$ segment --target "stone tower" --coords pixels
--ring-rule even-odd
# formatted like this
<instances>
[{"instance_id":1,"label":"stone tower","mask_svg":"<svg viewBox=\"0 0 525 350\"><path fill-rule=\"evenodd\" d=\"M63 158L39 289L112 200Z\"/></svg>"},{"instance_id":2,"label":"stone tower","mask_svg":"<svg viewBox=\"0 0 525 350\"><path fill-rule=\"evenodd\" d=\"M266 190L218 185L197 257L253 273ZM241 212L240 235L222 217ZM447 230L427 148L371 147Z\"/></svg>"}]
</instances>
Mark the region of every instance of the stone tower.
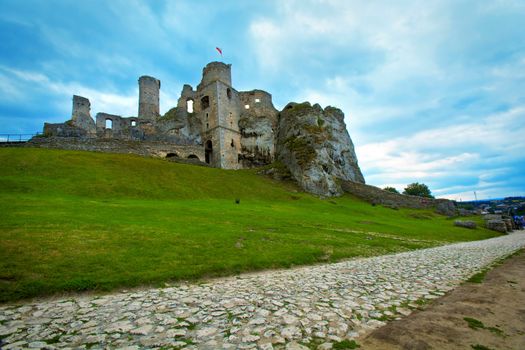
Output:
<instances>
[{"instance_id":1,"label":"stone tower","mask_svg":"<svg viewBox=\"0 0 525 350\"><path fill-rule=\"evenodd\" d=\"M143 121L153 121L159 117L159 100L160 80L153 77L147 76L141 76L138 81L139 83L139 104L138 117Z\"/></svg>"},{"instance_id":2,"label":"stone tower","mask_svg":"<svg viewBox=\"0 0 525 350\"><path fill-rule=\"evenodd\" d=\"M241 135L239 129L238 123L241 110L241 104L238 92L231 85L231 65L220 62L210 62L203 70L203 74L201 82L197 87L197 93L196 110L202 123L202 137L205 147L205 152L206 162L215 167L227 169L237 169L240 167L239 162L239 155L241 152Z\"/></svg>"}]
</instances>

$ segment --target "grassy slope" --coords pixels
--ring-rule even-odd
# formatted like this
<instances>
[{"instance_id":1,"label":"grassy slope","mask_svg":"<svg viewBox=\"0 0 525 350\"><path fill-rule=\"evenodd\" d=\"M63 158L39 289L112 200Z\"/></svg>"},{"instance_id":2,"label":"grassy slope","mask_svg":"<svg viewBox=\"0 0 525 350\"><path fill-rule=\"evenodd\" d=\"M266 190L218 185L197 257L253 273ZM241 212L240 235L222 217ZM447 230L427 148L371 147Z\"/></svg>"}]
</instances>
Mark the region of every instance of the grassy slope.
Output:
<instances>
[{"instance_id":1,"label":"grassy slope","mask_svg":"<svg viewBox=\"0 0 525 350\"><path fill-rule=\"evenodd\" d=\"M0 302L70 290L108 290L115 287L228 274L249 270L271 268L336 260L356 256L367 256L430 246L447 242L481 239L495 236L494 232L483 229L470 230L454 227L450 220L430 212L404 209L398 211L371 205L348 196L327 200L322 200L301 192L291 185L285 185L257 175L253 170L231 171L173 163L157 159L142 158L137 156L37 149L2 148L0 155ZM240 198L240 204L235 204L235 198Z\"/></svg>"}]
</instances>

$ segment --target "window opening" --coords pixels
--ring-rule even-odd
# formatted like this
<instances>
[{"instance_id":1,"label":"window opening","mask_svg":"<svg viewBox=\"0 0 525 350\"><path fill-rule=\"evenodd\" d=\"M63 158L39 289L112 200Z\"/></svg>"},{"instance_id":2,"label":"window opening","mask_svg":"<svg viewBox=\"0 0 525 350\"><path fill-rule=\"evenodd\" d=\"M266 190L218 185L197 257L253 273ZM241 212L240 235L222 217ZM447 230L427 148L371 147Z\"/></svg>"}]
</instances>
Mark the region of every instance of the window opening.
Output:
<instances>
[{"instance_id":1,"label":"window opening","mask_svg":"<svg viewBox=\"0 0 525 350\"><path fill-rule=\"evenodd\" d=\"M204 96L201 100L201 107L203 110L209 107L210 105L210 101L209 96Z\"/></svg>"},{"instance_id":2,"label":"window opening","mask_svg":"<svg viewBox=\"0 0 525 350\"><path fill-rule=\"evenodd\" d=\"M105 128L108 129L112 129L113 123L114 122L110 119L106 119L105 122Z\"/></svg>"},{"instance_id":3,"label":"window opening","mask_svg":"<svg viewBox=\"0 0 525 350\"><path fill-rule=\"evenodd\" d=\"M186 101L187 107L187 112L189 113L193 113L194 111L193 107L194 101L192 100L188 100Z\"/></svg>"},{"instance_id":4,"label":"window opening","mask_svg":"<svg viewBox=\"0 0 525 350\"><path fill-rule=\"evenodd\" d=\"M205 162L209 164L211 163L213 151L212 142L213 141L209 140L206 142L205 149Z\"/></svg>"}]
</instances>

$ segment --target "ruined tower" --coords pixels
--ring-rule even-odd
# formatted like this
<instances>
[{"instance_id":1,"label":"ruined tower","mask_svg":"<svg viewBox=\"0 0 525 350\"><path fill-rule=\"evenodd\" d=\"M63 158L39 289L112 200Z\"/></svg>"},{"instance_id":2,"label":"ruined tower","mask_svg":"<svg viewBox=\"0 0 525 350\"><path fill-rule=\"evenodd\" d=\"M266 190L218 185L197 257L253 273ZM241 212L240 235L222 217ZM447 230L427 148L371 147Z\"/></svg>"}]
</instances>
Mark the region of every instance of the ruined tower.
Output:
<instances>
[{"instance_id":1,"label":"ruined tower","mask_svg":"<svg viewBox=\"0 0 525 350\"><path fill-rule=\"evenodd\" d=\"M83 130L85 130L88 136L94 136L96 133L96 128L94 120L90 117L90 102L87 98L75 95L73 95L72 117L71 120L73 125Z\"/></svg>"},{"instance_id":2,"label":"ruined tower","mask_svg":"<svg viewBox=\"0 0 525 350\"><path fill-rule=\"evenodd\" d=\"M205 152L206 162L213 166L228 169L237 169L240 167L239 162L239 155L241 152L241 137L238 125L240 113L240 101L238 92L231 85L231 66L220 62L210 62L203 70L203 74L201 82L197 87L197 93L198 99L195 107L203 126L202 137L205 148Z\"/></svg>"},{"instance_id":3,"label":"ruined tower","mask_svg":"<svg viewBox=\"0 0 525 350\"><path fill-rule=\"evenodd\" d=\"M160 80L153 77L147 76L141 76L138 81L139 83L139 104L138 117L143 121L153 121L159 117L159 100Z\"/></svg>"}]
</instances>

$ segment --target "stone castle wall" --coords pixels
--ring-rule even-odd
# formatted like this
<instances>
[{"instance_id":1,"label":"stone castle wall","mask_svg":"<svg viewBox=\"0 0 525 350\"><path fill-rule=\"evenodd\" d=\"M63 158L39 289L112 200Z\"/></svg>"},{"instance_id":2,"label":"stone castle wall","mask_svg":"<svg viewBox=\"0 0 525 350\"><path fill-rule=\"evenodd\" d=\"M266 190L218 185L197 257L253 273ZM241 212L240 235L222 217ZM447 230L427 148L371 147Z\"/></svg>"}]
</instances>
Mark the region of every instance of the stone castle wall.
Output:
<instances>
[{"instance_id":1,"label":"stone castle wall","mask_svg":"<svg viewBox=\"0 0 525 350\"><path fill-rule=\"evenodd\" d=\"M239 93L241 104L241 117L239 121L239 129L241 133L241 147L242 149L241 162L242 167L248 167L259 166L272 163L275 159L275 149L278 112L272 104L272 95L262 90L253 90Z\"/></svg>"},{"instance_id":2,"label":"stone castle wall","mask_svg":"<svg viewBox=\"0 0 525 350\"><path fill-rule=\"evenodd\" d=\"M54 126L48 125L48 132L55 130L62 130L66 133L70 135L75 134L73 133L81 134L85 137L94 137L96 133L96 127L94 122L90 114L90 101L86 98L79 96L75 95L73 96L72 111L72 115L71 119L68 124L64 123L62 125L58 124L54 124ZM80 129L77 133L72 128L74 127Z\"/></svg>"},{"instance_id":3,"label":"stone castle wall","mask_svg":"<svg viewBox=\"0 0 525 350\"><path fill-rule=\"evenodd\" d=\"M363 183L359 183L348 181L342 181L341 186L344 191L368 202L393 208L404 207L404 208L425 209L431 209L435 210L439 213L445 215L452 216L456 214L456 209L454 203L446 199L437 199L420 197L400 194L389 192L373 186L367 185Z\"/></svg>"},{"instance_id":4,"label":"stone castle wall","mask_svg":"<svg viewBox=\"0 0 525 350\"><path fill-rule=\"evenodd\" d=\"M97 113L96 118L96 122L97 136L104 138L127 139L134 139L138 140L141 139L141 133L139 129L139 119L135 117L124 118L120 116L106 113ZM106 127L106 124L109 119L111 127Z\"/></svg>"},{"instance_id":5,"label":"stone castle wall","mask_svg":"<svg viewBox=\"0 0 525 350\"><path fill-rule=\"evenodd\" d=\"M202 147L193 145L177 145L172 143L159 141L127 141L111 139L80 139L76 137L38 137L33 139L23 146L27 147L31 147L72 150L104 152L110 153L133 154L163 158L175 157L189 159L197 159L204 163L204 153Z\"/></svg>"},{"instance_id":6,"label":"stone castle wall","mask_svg":"<svg viewBox=\"0 0 525 350\"><path fill-rule=\"evenodd\" d=\"M304 189L310 192L325 196L338 195L342 193L338 180L364 181L358 166L352 142L346 129L341 110L329 107L323 110L318 105L290 104L280 113L272 104L272 95L262 90L238 91L232 87L231 65L220 62L211 62L204 67L202 78L195 91L190 85L184 85L176 107L172 108L163 116L159 116L159 102L160 80L149 76L139 77L139 98L138 117L124 118L120 116L106 113L97 113L96 122L91 118L89 100L79 96L74 97L72 119L62 124L44 124L45 138L39 138L32 144L42 147L88 150L160 156L170 153L177 154L187 149L193 149L193 154L211 166L228 169L237 169L268 165L278 159L287 166ZM111 119L111 127L105 123Z\"/></svg>"}]
</instances>

